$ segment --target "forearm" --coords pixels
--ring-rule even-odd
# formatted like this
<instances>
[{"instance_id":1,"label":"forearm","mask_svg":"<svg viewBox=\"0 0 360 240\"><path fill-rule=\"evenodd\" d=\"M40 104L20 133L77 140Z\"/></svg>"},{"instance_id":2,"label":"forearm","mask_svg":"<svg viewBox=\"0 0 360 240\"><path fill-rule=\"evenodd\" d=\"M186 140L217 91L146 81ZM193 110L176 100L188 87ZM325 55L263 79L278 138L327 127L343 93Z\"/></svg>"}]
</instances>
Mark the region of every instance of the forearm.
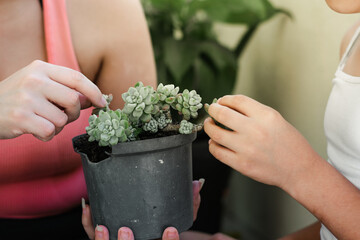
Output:
<instances>
[{"instance_id":1,"label":"forearm","mask_svg":"<svg viewBox=\"0 0 360 240\"><path fill-rule=\"evenodd\" d=\"M310 225L296 232L281 238L278 240L301 240L305 239L310 240L320 240L320 230L321 224L320 222L316 222L316 223Z\"/></svg>"},{"instance_id":2,"label":"forearm","mask_svg":"<svg viewBox=\"0 0 360 240\"><path fill-rule=\"evenodd\" d=\"M360 239L360 231L358 225L360 221L360 191L334 168L324 160L318 156L311 161L311 165L307 169L303 169L301 174L297 178L295 183L289 184L290 188L284 190L286 191L312 213L339 239Z\"/></svg>"}]
</instances>

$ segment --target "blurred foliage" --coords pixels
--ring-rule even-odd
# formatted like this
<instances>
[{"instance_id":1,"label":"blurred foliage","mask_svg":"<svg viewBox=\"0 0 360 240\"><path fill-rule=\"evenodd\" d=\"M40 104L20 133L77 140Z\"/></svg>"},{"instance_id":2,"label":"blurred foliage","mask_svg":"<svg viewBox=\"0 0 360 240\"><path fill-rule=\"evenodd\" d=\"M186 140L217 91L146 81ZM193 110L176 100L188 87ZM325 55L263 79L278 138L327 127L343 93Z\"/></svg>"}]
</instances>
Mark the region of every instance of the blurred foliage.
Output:
<instances>
[{"instance_id":1,"label":"blurred foliage","mask_svg":"<svg viewBox=\"0 0 360 240\"><path fill-rule=\"evenodd\" d=\"M247 44L259 25L280 12L290 16L286 10L276 8L267 0L142 0L152 39L157 67L158 81L167 84L173 83L183 89L195 89L203 98L203 102L211 102L213 98L222 96L231 93L235 84L238 67L237 62ZM247 26L247 30L239 40L234 49L229 49L220 43L214 31L214 24L217 22L243 25Z\"/></svg>"}]
</instances>

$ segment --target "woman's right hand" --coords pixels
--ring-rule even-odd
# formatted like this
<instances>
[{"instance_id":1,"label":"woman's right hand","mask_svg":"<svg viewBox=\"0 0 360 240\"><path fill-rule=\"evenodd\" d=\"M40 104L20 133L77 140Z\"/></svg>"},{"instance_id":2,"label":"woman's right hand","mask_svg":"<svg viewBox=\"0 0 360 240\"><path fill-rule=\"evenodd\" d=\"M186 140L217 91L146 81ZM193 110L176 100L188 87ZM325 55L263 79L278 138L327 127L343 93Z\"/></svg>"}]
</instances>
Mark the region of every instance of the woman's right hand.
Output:
<instances>
[{"instance_id":1,"label":"woman's right hand","mask_svg":"<svg viewBox=\"0 0 360 240\"><path fill-rule=\"evenodd\" d=\"M60 132L65 125L77 119L80 114L80 110L94 105L100 107L104 107L106 102L97 86L81 73L71 69L37 60L0 82L0 139L7 139L14 138L23 134L31 134L43 141L47 141L53 138L54 135Z\"/></svg>"}]
</instances>

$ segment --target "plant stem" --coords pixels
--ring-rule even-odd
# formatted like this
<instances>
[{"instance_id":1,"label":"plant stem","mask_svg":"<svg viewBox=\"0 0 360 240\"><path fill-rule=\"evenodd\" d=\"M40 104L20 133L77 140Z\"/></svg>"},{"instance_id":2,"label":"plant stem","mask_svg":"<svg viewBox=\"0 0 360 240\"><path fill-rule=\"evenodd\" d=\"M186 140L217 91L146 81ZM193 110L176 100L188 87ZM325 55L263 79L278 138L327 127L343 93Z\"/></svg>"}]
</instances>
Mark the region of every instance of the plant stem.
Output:
<instances>
[{"instance_id":1,"label":"plant stem","mask_svg":"<svg viewBox=\"0 0 360 240\"><path fill-rule=\"evenodd\" d=\"M180 124L168 124L165 128L160 131L168 132L173 131L174 131L178 132L180 128ZM202 130L203 126L202 122L201 124L194 124L193 132L196 132Z\"/></svg>"},{"instance_id":2,"label":"plant stem","mask_svg":"<svg viewBox=\"0 0 360 240\"><path fill-rule=\"evenodd\" d=\"M239 58L243 52L249 41L255 32L258 26L258 24L255 24L251 26L250 25L247 31L241 39L241 40L237 46L234 52L237 57L238 60Z\"/></svg>"}]
</instances>

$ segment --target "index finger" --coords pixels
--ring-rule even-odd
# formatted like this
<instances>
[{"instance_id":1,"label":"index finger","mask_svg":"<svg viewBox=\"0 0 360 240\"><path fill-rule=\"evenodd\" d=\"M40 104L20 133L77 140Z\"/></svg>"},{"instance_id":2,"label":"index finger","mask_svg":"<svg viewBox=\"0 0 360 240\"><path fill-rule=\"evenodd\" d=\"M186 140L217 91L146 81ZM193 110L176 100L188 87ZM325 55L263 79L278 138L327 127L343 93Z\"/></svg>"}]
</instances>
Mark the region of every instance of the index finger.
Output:
<instances>
[{"instance_id":1,"label":"index finger","mask_svg":"<svg viewBox=\"0 0 360 240\"><path fill-rule=\"evenodd\" d=\"M240 113L249 117L253 117L262 114L267 108L266 106L251 98L244 95L228 95L221 98L217 101L218 104L229 107L230 108L235 110Z\"/></svg>"},{"instance_id":2,"label":"index finger","mask_svg":"<svg viewBox=\"0 0 360 240\"><path fill-rule=\"evenodd\" d=\"M214 104L211 104L208 110L209 113L211 117L212 117L218 122L231 129L235 131L240 131L240 130L246 123L248 119L248 117L237 111L231 108L217 103L212 103Z\"/></svg>"},{"instance_id":3,"label":"index finger","mask_svg":"<svg viewBox=\"0 0 360 240\"><path fill-rule=\"evenodd\" d=\"M53 80L57 82L75 90L82 94L91 101L93 105L100 107L104 107L106 105L106 101L103 97L101 92L97 86L80 72L66 67L54 65L52 64L46 63L48 67L45 70L47 75Z\"/></svg>"}]
</instances>

